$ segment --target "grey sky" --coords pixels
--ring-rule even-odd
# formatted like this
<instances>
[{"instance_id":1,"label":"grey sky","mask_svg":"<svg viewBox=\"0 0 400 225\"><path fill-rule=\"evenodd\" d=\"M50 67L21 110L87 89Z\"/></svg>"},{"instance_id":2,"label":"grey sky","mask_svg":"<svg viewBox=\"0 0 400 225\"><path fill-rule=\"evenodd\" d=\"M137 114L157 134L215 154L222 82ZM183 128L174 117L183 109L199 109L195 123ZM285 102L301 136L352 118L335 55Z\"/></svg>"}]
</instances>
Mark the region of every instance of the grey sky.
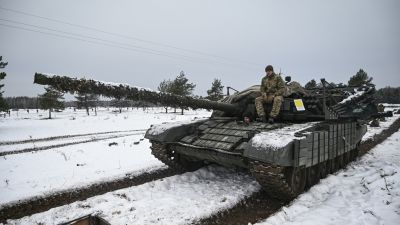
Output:
<instances>
[{"instance_id":1,"label":"grey sky","mask_svg":"<svg viewBox=\"0 0 400 225\"><path fill-rule=\"evenodd\" d=\"M182 0L150 0L142 1L80 0L38 0L32 1L0 0L0 7L19 11L145 40L146 42L103 33L0 9L0 49L0 55L10 64L6 67L5 96L34 96L44 91L41 86L32 84L34 72L43 72L89 78L115 82L122 82L155 89L163 79L173 79L182 70L186 72L188 78L197 85L195 94L204 95L214 78L221 78L223 85L240 89L259 83L266 65L271 63L277 72L281 71L303 84L311 79L324 77L330 81L344 83L362 67L373 78L378 87L391 86L400 86L400 1L345 0L331 1L272 1L204 0L200 1ZM69 33L79 34L76 38L92 41L88 42L24 30L20 28L41 31L63 36L73 36ZM15 23L15 21L65 32L61 33L30 26ZM107 45L125 44L120 48L96 44L90 42L103 42ZM87 36L97 38L88 40ZM3 26L20 27L17 29ZM195 51L184 51L180 49L187 49Z\"/></svg>"}]
</instances>

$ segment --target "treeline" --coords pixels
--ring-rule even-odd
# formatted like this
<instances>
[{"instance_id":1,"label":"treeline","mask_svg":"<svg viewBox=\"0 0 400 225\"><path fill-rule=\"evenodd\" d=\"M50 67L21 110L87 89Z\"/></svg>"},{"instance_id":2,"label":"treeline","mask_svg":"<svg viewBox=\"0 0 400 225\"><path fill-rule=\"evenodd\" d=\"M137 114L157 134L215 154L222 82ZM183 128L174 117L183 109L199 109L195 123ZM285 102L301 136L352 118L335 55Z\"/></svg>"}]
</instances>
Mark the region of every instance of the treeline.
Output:
<instances>
[{"instance_id":1,"label":"treeline","mask_svg":"<svg viewBox=\"0 0 400 225\"><path fill-rule=\"evenodd\" d=\"M375 96L375 97L379 103L385 103L396 104L400 104L400 87L386 87L376 91Z\"/></svg>"},{"instance_id":2,"label":"treeline","mask_svg":"<svg viewBox=\"0 0 400 225\"><path fill-rule=\"evenodd\" d=\"M12 109L36 109L41 108L40 101L40 97L33 97L21 96L19 97L8 97L4 98L4 99L8 106ZM113 100L99 100L92 104L91 103L91 107L120 107L124 108L131 107L150 107L157 106L151 103L142 101L138 101L120 100L121 101ZM63 107L86 108L78 101L66 101L61 103L63 103Z\"/></svg>"},{"instance_id":3,"label":"treeline","mask_svg":"<svg viewBox=\"0 0 400 225\"><path fill-rule=\"evenodd\" d=\"M214 101L218 101L224 97L222 91L224 86L222 86L221 80L215 78L211 85L211 89L207 90L207 97L199 96L193 96L193 92L197 84L190 83L186 76L184 71L181 71L179 75L175 79L171 80L170 79L164 80L160 83L158 87L158 91L176 95L183 96L190 96L194 98L202 99L206 99ZM183 116L183 110L187 108L181 106L177 104L173 107L175 113L177 108L181 108L181 113ZM168 112L168 106L164 106L166 114Z\"/></svg>"},{"instance_id":4,"label":"treeline","mask_svg":"<svg viewBox=\"0 0 400 225\"><path fill-rule=\"evenodd\" d=\"M41 106L39 106L39 101L37 97L30 97L22 96L20 97L5 97L4 99L9 108L14 109L37 109Z\"/></svg>"}]
</instances>

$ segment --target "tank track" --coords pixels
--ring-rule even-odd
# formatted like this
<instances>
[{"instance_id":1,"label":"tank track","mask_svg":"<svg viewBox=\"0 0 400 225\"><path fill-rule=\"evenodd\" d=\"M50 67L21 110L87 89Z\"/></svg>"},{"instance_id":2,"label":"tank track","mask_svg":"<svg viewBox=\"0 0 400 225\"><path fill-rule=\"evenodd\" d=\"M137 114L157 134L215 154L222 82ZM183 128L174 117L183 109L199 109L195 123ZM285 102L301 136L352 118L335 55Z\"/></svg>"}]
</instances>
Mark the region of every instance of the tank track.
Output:
<instances>
[{"instance_id":1,"label":"tank track","mask_svg":"<svg viewBox=\"0 0 400 225\"><path fill-rule=\"evenodd\" d=\"M178 154L175 154L174 151L169 148L167 144L163 144L158 142L152 142L151 150L151 154L154 156L169 167L178 171L193 171L203 166L202 162L197 162L189 161L183 158Z\"/></svg>"},{"instance_id":2,"label":"tank track","mask_svg":"<svg viewBox=\"0 0 400 225\"><path fill-rule=\"evenodd\" d=\"M151 154L159 160L168 166L174 168L179 168L179 164L168 152L168 150L166 144L162 144L157 142L152 142L151 149Z\"/></svg>"},{"instance_id":3,"label":"tank track","mask_svg":"<svg viewBox=\"0 0 400 225\"><path fill-rule=\"evenodd\" d=\"M270 196L274 198L285 200L291 200L298 195L291 187L288 182L285 175L285 168L280 166L272 165L265 163L257 161L250 161L250 170L251 174L255 177L257 181Z\"/></svg>"}]
</instances>

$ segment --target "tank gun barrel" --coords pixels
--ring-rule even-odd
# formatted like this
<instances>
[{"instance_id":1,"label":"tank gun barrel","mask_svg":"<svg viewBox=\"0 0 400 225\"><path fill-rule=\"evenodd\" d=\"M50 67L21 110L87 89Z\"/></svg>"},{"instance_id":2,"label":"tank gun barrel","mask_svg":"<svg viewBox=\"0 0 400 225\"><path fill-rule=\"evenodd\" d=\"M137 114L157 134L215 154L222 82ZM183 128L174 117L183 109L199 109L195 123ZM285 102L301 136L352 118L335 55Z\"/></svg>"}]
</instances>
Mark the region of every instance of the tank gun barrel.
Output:
<instances>
[{"instance_id":1,"label":"tank gun barrel","mask_svg":"<svg viewBox=\"0 0 400 225\"><path fill-rule=\"evenodd\" d=\"M201 99L197 99L187 96L176 95L162 92L158 92L143 88L136 87L125 84L117 84L104 82L82 78L81 79L68 77L66 76L48 75L40 73L35 73L34 79L34 83L42 85L49 85L62 92L77 93L83 93L100 95L111 98L120 99L125 99L137 101L147 101L155 104L159 103L165 106L178 107L189 107L195 109L201 108L206 109L218 110L226 112L230 112L233 114L238 112L242 109L238 105Z\"/></svg>"}]
</instances>

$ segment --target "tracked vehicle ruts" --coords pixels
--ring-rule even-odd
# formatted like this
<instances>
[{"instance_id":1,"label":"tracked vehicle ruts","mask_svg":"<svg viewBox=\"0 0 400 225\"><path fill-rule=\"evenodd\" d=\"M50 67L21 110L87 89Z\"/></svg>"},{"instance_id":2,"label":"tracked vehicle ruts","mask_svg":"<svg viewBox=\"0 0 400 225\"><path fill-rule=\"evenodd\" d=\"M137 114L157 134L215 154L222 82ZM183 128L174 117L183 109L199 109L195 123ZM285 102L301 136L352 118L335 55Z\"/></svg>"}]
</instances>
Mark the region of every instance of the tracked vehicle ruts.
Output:
<instances>
[{"instance_id":1,"label":"tracked vehicle ruts","mask_svg":"<svg viewBox=\"0 0 400 225\"><path fill-rule=\"evenodd\" d=\"M367 83L361 86L355 87L346 86L336 87L331 86L322 79L322 87L310 90L306 90L297 83L287 79L286 91L278 120L274 125L255 121L256 115L254 99L260 95L259 86L255 85L243 91L227 97L220 102L156 92L123 84L111 84L98 81L57 76L52 76L36 73L34 82L43 85L50 85L61 91L87 93L96 94L119 99L141 100L171 106L210 109L214 110L210 118L197 120L186 123L181 123L154 125L147 132L145 137L149 139L152 144L151 150L153 155L169 166L180 169L194 169L211 162L226 166L233 166L248 169L269 194L282 199L292 199L304 190L307 185L311 186L327 174L335 171L356 158L358 154L358 146L367 129L366 122L372 118L386 115L379 114L373 97L374 85ZM271 107L266 104L266 110Z\"/></svg>"}]
</instances>

